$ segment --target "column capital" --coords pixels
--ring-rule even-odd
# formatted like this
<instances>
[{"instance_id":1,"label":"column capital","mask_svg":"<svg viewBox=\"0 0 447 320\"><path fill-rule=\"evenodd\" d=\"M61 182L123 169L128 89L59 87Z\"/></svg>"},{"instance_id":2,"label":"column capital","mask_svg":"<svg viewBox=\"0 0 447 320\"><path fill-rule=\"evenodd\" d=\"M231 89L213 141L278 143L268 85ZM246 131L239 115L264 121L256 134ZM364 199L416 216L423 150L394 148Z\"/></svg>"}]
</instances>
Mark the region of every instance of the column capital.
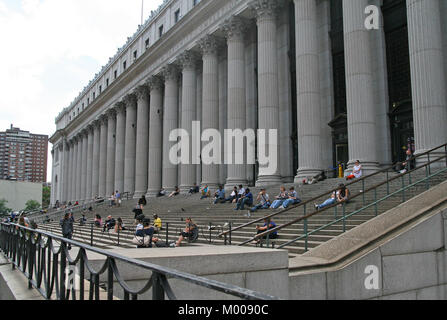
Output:
<instances>
[{"instance_id":1,"label":"column capital","mask_svg":"<svg viewBox=\"0 0 447 320\"><path fill-rule=\"evenodd\" d=\"M99 119L96 119L92 121L91 124L92 128L95 129L100 127L101 121L100 123Z\"/></svg>"},{"instance_id":2,"label":"column capital","mask_svg":"<svg viewBox=\"0 0 447 320\"><path fill-rule=\"evenodd\" d=\"M93 121L92 123L88 124L86 128L86 129L88 133L89 134L93 133L94 129L95 125L94 127Z\"/></svg>"},{"instance_id":3,"label":"column capital","mask_svg":"<svg viewBox=\"0 0 447 320\"><path fill-rule=\"evenodd\" d=\"M147 85L141 85L137 87L133 92L137 100L143 99L147 99L147 97L149 93L149 89Z\"/></svg>"},{"instance_id":4,"label":"column capital","mask_svg":"<svg viewBox=\"0 0 447 320\"><path fill-rule=\"evenodd\" d=\"M199 45L203 56L210 55L217 55L220 47L222 46L222 40L219 38L213 35L206 35L206 36L200 39L199 41Z\"/></svg>"},{"instance_id":5,"label":"column capital","mask_svg":"<svg viewBox=\"0 0 447 320\"><path fill-rule=\"evenodd\" d=\"M127 94L123 99L123 101L126 105L126 107L132 106L136 106L135 105L137 101L137 97L136 97L135 93L129 93L131 94Z\"/></svg>"},{"instance_id":6,"label":"column capital","mask_svg":"<svg viewBox=\"0 0 447 320\"><path fill-rule=\"evenodd\" d=\"M173 80L177 80L179 75L179 71L177 66L174 64L170 64L162 68L162 76L164 77L165 81Z\"/></svg>"},{"instance_id":7,"label":"column capital","mask_svg":"<svg viewBox=\"0 0 447 320\"><path fill-rule=\"evenodd\" d=\"M113 120L116 119L116 113L117 115L115 108L112 108L108 110L107 109L106 113L105 113L109 120Z\"/></svg>"},{"instance_id":8,"label":"column capital","mask_svg":"<svg viewBox=\"0 0 447 320\"><path fill-rule=\"evenodd\" d=\"M88 129L87 127L83 129L82 129L80 134L81 136L81 138L88 138Z\"/></svg>"},{"instance_id":9,"label":"column capital","mask_svg":"<svg viewBox=\"0 0 447 320\"><path fill-rule=\"evenodd\" d=\"M99 123L100 121L100 125L107 125L108 121L108 116L105 114L100 115L98 118Z\"/></svg>"},{"instance_id":10,"label":"column capital","mask_svg":"<svg viewBox=\"0 0 447 320\"><path fill-rule=\"evenodd\" d=\"M251 9L255 14L257 19L274 19L277 17L278 13L278 9L283 5L283 1L281 0L253 0L248 4Z\"/></svg>"},{"instance_id":11,"label":"column capital","mask_svg":"<svg viewBox=\"0 0 447 320\"><path fill-rule=\"evenodd\" d=\"M149 91L156 90L161 90L163 86L163 80L159 75L155 75L150 77L149 77L146 82L147 86L149 89Z\"/></svg>"},{"instance_id":12,"label":"column capital","mask_svg":"<svg viewBox=\"0 0 447 320\"><path fill-rule=\"evenodd\" d=\"M179 66L180 65L182 69L191 69L195 70L197 63L198 59L198 55L194 51L188 50L184 52L178 57Z\"/></svg>"},{"instance_id":13,"label":"column capital","mask_svg":"<svg viewBox=\"0 0 447 320\"><path fill-rule=\"evenodd\" d=\"M241 39L243 39L246 31L247 31L247 20L238 16L232 16L224 21L223 26L222 24L222 29L225 34L226 38L229 40L236 38Z\"/></svg>"},{"instance_id":14,"label":"column capital","mask_svg":"<svg viewBox=\"0 0 447 320\"><path fill-rule=\"evenodd\" d=\"M126 106L125 102L121 101L120 101L116 103L115 102L114 108L117 114L121 114L121 113L125 112L126 108Z\"/></svg>"}]
</instances>

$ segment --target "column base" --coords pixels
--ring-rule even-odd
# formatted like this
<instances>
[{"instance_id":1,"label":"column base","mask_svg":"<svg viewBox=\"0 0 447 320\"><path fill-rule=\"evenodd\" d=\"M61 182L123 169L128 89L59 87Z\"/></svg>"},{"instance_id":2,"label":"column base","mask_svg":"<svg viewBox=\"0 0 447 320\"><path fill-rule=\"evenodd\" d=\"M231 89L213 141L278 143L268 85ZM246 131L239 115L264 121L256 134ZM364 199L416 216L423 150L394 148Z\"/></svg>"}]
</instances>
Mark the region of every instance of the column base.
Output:
<instances>
[{"instance_id":1,"label":"column base","mask_svg":"<svg viewBox=\"0 0 447 320\"><path fill-rule=\"evenodd\" d=\"M152 189L147 191L145 196L148 198L153 198L157 197L161 189L155 190L156 189Z\"/></svg>"},{"instance_id":2,"label":"column base","mask_svg":"<svg viewBox=\"0 0 447 320\"><path fill-rule=\"evenodd\" d=\"M144 195L147 193L143 191L135 191L133 195L133 199L139 199Z\"/></svg>"},{"instance_id":3,"label":"column base","mask_svg":"<svg viewBox=\"0 0 447 320\"><path fill-rule=\"evenodd\" d=\"M282 177L283 184L284 183L288 183L286 184L290 183L294 183L294 177L292 176L288 176L286 177Z\"/></svg>"},{"instance_id":4,"label":"column base","mask_svg":"<svg viewBox=\"0 0 447 320\"><path fill-rule=\"evenodd\" d=\"M233 190L234 187L237 186L241 185L245 187L247 187L248 182L247 181L246 179L232 178L228 178L226 183L224 187L225 190Z\"/></svg>"},{"instance_id":5,"label":"column base","mask_svg":"<svg viewBox=\"0 0 447 320\"><path fill-rule=\"evenodd\" d=\"M279 185L283 184L283 182L282 178L278 175L275 175L271 176L259 176L255 186L258 187L265 187Z\"/></svg>"},{"instance_id":6,"label":"column base","mask_svg":"<svg viewBox=\"0 0 447 320\"><path fill-rule=\"evenodd\" d=\"M295 183L300 183L304 180L302 179L310 179L316 176L322 172L322 169L311 168L309 169L303 168L299 168L295 177L294 180Z\"/></svg>"},{"instance_id":7,"label":"column base","mask_svg":"<svg viewBox=\"0 0 447 320\"><path fill-rule=\"evenodd\" d=\"M360 161L361 166L362 164L363 177L374 173L378 171L380 171L380 166L378 162L372 162L364 161ZM350 160L348 163L348 167L347 171L350 175L352 171L356 160Z\"/></svg>"}]
</instances>

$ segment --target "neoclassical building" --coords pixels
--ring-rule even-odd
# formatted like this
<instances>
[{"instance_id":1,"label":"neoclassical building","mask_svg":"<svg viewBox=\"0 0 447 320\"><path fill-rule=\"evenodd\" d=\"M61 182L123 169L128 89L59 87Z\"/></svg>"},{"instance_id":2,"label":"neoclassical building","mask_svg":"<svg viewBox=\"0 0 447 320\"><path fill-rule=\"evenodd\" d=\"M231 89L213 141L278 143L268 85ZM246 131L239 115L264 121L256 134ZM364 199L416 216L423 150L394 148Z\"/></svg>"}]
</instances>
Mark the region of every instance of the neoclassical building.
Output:
<instances>
[{"instance_id":1,"label":"neoclassical building","mask_svg":"<svg viewBox=\"0 0 447 320\"><path fill-rule=\"evenodd\" d=\"M447 142L446 74L447 70L447 22L440 18L447 16L447 0L167 0L137 31L81 93L56 119L57 132L50 139L53 145L52 202L92 199L95 195L108 196L116 190L130 193L135 197L156 195L162 187L169 191L178 185L184 193L195 183L213 186L242 184L271 185L301 179L342 163L352 166L359 159L368 173L403 158L408 138L414 138L417 153ZM169 134L173 129L182 128L191 132L193 121L201 121L202 129L213 128L222 132L226 129L277 129L279 137L277 149L278 171L268 175L261 174L257 165L202 165L189 164L173 165L169 160L169 152L175 142L169 142ZM374 5L381 9L378 29L368 30L365 26L367 5Z\"/></svg>"}]
</instances>

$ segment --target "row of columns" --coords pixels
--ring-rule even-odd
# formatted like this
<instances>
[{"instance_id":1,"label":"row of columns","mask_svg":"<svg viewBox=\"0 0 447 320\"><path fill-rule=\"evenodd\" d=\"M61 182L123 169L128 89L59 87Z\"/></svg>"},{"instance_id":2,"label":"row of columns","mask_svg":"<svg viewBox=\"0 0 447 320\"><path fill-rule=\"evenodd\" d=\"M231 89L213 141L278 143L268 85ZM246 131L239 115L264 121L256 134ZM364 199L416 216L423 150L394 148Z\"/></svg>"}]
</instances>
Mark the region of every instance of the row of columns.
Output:
<instances>
[{"instance_id":1,"label":"row of columns","mask_svg":"<svg viewBox=\"0 0 447 320\"><path fill-rule=\"evenodd\" d=\"M169 141L170 132L179 126L191 134L193 120L202 120L202 129L217 129L223 134L223 129L254 129L256 125L251 119L253 98L248 96L250 81L247 77L247 42L244 36L247 31L247 19L235 16L226 20L222 28L226 36L227 46L225 60L219 60L219 52L224 48L220 39L208 34L198 42L202 55L202 76L197 73L199 57L193 50L182 53L175 64L165 66L160 75L153 76L85 129L64 148L64 196L66 200L87 199L96 195L105 196L113 193L114 189L131 193L137 198L142 195L155 196L162 187L171 192L178 184L182 192L187 192L195 181L213 187L226 182L227 188L239 184L246 184L251 175L250 166L230 164L226 165L202 164L200 171L193 158L194 150L190 154L190 164L173 165L169 160L170 152L175 143ZM407 0L408 11L414 106L415 136L418 150L422 151L446 141L446 116L445 77L442 68L437 68L433 60L442 66L442 40L438 1ZM286 136L290 130L286 111L291 102L283 86L287 86L287 59L278 49L286 39L277 40L278 29L283 30L288 23L285 11L278 20L282 0L255 0L249 4L256 16L257 26L257 120L259 129L279 129L282 143L267 142L267 153L276 148L278 166L276 172L265 174L261 166L257 182L261 186L279 184L289 175L284 168L291 166L291 162L280 158L284 155L291 157L290 139ZM343 0L349 145L350 164L360 159L366 172L377 170L379 166L377 150L371 45L371 33L364 26L364 10L369 0ZM312 176L324 168L321 153L321 100L317 0L295 0L295 14L299 167L296 179Z\"/></svg>"}]
</instances>

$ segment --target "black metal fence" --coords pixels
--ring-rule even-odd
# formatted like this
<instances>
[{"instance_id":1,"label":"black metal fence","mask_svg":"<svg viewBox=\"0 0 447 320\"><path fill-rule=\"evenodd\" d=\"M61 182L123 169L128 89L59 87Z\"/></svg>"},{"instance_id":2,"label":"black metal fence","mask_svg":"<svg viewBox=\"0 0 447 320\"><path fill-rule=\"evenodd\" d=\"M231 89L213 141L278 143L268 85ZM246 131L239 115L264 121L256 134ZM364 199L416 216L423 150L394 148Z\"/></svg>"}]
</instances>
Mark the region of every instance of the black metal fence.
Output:
<instances>
[{"instance_id":1,"label":"black metal fence","mask_svg":"<svg viewBox=\"0 0 447 320\"><path fill-rule=\"evenodd\" d=\"M278 298L243 288L149 263L126 257L48 233L23 227L19 225L0 223L0 248L4 255L11 263L13 269L17 268L28 278L28 287L37 289L44 298L59 300L100 300L101 296L100 276L106 276L105 294L108 300L114 300L114 284L118 283L124 294L124 300L138 300L138 297L152 290L152 300L163 300L167 297L171 300L176 300L176 296L169 283L168 279L177 279L238 298L248 300L277 300ZM152 275L141 290L132 290L122 277L116 262L128 264L152 272ZM105 256L105 261L101 268L96 272L89 262L87 251ZM69 246L80 248L75 258L70 256ZM78 288L75 287L74 268L78 278ZM87 292L85 285L88 285L88 297L84 296Z\"/></svg>"}]
</instances>

